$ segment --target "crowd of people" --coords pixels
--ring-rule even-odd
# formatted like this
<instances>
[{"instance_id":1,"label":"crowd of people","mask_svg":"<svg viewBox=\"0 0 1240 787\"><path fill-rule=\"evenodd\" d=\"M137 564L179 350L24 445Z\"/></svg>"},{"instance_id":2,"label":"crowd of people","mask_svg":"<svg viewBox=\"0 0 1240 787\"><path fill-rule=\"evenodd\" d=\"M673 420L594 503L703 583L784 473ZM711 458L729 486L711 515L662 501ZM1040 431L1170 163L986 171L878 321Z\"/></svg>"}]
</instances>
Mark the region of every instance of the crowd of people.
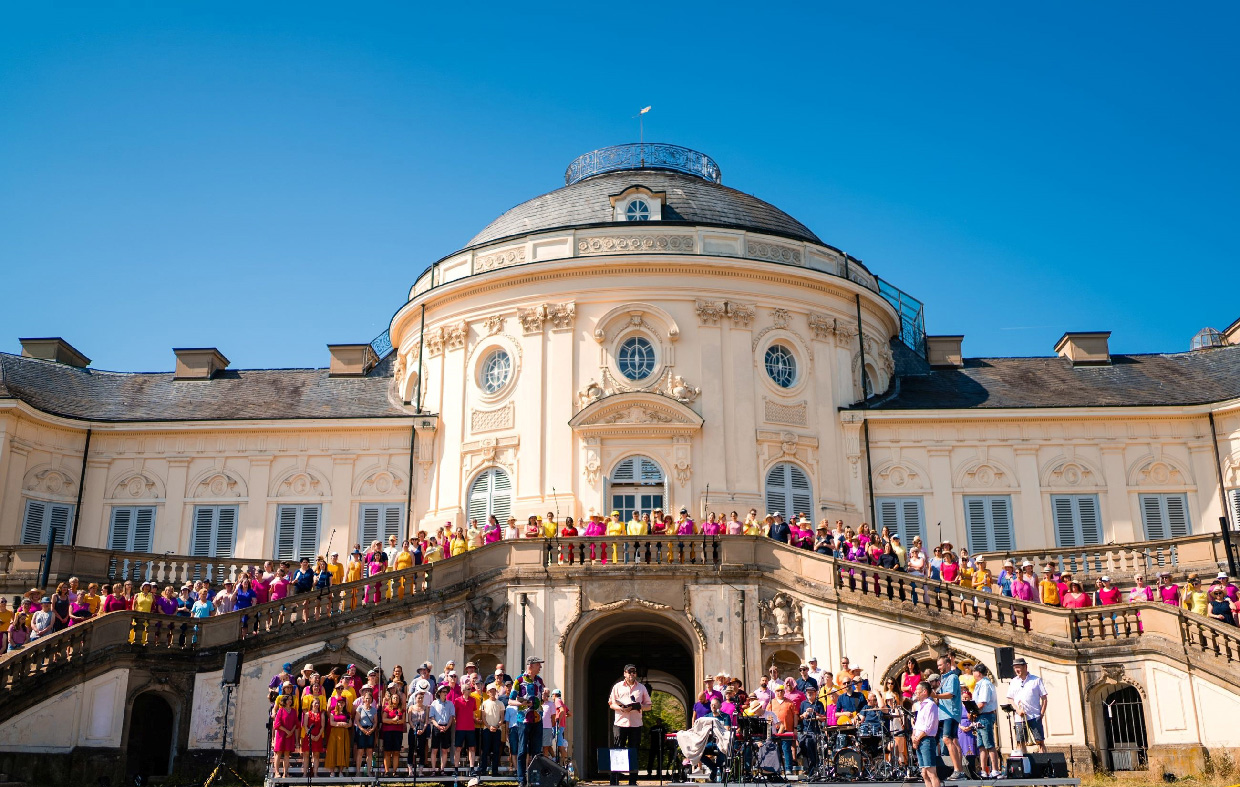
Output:
<instances>
[{"instance_id":1,"label":"crowd of people","mask_svg":"<svg viewBox=\"0 0 1240 787\"><path fill-rule=\"evenodd\" d=\"M396 535L372 542L365 552L356 542L343 563L338 552L291 561L270 560L247 567L215 586L210 576L186 582L179 587L132 579L83 585L75 576L49 594L36 588L15 599L10 609L7 599L0 598L0 653L101 614L124 610L197 618L227 614L292 596L324 591L339 584L445 560L502 540L621 536L715 536L744 535L765 537L843 561L873 566L1030 602L1073 609L1140 601L1164 602L1230 625L1240 625L1240 593L1226 572L1220 571L1208 587L1196 572L1186 575L1183 586L1175 582L1170 571L1160 572L1153 586L1139 572L1125 590L1104 574L1089 587L1052 562L1044 563L1039 576L1032 562L1007 559L997 577L987 567L987 560L947 541L927 551L919 535L907 547L886 527L876 530L863 522L855 530L838 519L833 526L824 518L815 528L805 513L786 518L778 511L761 516L752 508L742 521L735 510L723 515L710 512L700 524L683 508L674 516L657 509L624 519L617 510L608 515L591 514L580 530L571 515L559 523L554 513L529 517L523 528L510 516L503 527L493 515L482 525L474 518L465 526L446 523L433 534L422 531L398 544ZM378 593L369 587L360 602L369 604ZM608 550L591 551L589 558L607 560Z\"/></svg>"},{"instance_id":2,"label":"crowd of people","mask_svg":"<svg viewBox=\"0 0 1240 787\"><path fill-rule=\"evenodd\" d=\"M429 661L421 664L410 678L399 664L388 675L377 666L362 675L355 664L320 675L309 663L296 675L290 662L269 683L272 774L278 778L289 777L290 763L296 758L305 776L368 776L501 775L501 768L523 782L530 758L540 753L564 763L570 760L565 728L571 714L560 689L547 687L541 675L542 658L530 657L524 672L514 680L499 663L492 674L482 675L471 661L458 674L455 661L449 660L437 675Z\"/></svg>"}]
</instances>

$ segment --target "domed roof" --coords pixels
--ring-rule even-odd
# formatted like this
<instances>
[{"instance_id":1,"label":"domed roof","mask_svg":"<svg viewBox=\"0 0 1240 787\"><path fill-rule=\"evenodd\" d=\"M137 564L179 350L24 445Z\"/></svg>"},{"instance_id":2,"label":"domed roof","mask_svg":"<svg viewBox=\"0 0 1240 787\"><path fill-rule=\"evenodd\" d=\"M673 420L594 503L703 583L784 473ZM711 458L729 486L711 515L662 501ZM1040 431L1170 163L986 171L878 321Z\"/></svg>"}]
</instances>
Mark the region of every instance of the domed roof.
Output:
<instances>
[{"instance_id":1,"label":"domed roof","mask_svg":"<svg viewBox=\"0 0 1240 787\"><path fill-rule=\"evenodd\" d=\"M804 225L786 213L765 201L699 176L648 166L637 166L586 176L564 187L525 202L509 210L493 221L470 241L467 247L485 245L504 238L570 227L629 223L614 221L612 197L633 186L643 186L654 192L666 192L666 202L662 210L662 220L650 224L671 223L717 226L768 233L818 244L823 242Z\"/></svg>"}]
</instances>

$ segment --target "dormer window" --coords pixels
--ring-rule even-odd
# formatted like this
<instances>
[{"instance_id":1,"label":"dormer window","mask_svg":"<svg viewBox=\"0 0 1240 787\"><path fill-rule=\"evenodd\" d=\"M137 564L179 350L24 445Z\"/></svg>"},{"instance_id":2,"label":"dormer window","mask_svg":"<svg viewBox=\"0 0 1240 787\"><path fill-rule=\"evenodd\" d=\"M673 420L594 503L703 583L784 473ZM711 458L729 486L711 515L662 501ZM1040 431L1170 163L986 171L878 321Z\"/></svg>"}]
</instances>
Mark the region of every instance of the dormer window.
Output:
<instances>
[{"instance_id":1,"label":"dormer window","mask_svg":"<svg viewBox=\"0 0 1240 787\"><path fill-rule=\"evenodd\" d=\"M613 222L648 222L661 221L663 217L662 212L666 202L666 192L655 192L644 186L636 185L626 188L623 192L610 197L613 208Z\"/></svg>"},{"instance_id":2,"label":"dormer window","mask_svg":"<svg viewBox=\"0 0 1240 787\"><path fill-rule=\"evenodd\" d=\"M649 221L651 213L649 205L644 199L633 199L628 204L625 210L626 221Z\"/></svg>"}]
</instances>

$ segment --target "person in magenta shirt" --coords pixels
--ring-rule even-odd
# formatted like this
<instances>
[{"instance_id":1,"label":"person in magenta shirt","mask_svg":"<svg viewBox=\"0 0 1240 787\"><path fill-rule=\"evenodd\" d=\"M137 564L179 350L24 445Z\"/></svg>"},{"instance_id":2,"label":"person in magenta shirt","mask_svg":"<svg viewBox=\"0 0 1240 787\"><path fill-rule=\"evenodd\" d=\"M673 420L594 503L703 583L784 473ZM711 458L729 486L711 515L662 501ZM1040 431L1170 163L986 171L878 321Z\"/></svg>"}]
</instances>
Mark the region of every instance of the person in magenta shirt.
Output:
<instances>
[{"instance_id":1,"label":"person in magenta shirt","mask_svg":"<svg viewBox=\"0 0 1240 787\"><path fill-rule=\"evenodd\" d=\"M285 571L282 566L277 572L269 587L269 601L277 601L286 598L288 594L289 582L285 575Z\"/></svg>"},{"instance_id":2,"label":"person in magenta shirt","mask_svg":"<svg viewBox=\"0 0 1240 787\"><path fill-rule=\"evenodd\" d=\"M717 520L717 514L711 513L708 518L707 522L703 523L702 528L702 534L707 535L719 535L722 530L722 525Z\"/></svg>"},{"instance_id":3,"label":"person in magenta shirt","mask_svg":"<svg viewBox=\"0 0 1240 787\"><path fill-rule=\"evenodd\" d=\"M1018 600L1027 601L1033 601L1035 594L1034 586L1027 575L1023 572L1013 580L1011 585L1012 597Z\"/></svg>"},{"instance_id":4,"label":"person in magenta shirt","mask_svg":"<svg viewBox=\"0 0 1240 787\"><path fill-rule=\"evenodd\" d=\"M1084 593L1080 582L1074 580L1069 583L1069 591L1062 596L1062 606L1065 608L1084 608L1093 606L1092 600L1089 594Z\"/></svg>"},{"instance_id":5,"label":"person in magenta shirt","mask_svg":"<svg viewBox=\"0 0 1240 787\"><path fill-rule=\"evenodd\" d=\"M1099 605L1111 605L1120 603L1120 593L1119 589L1113 586L1110 576L1103 576L1100 581L1102 586L1097 590L1098 601Z\"/></svg>"},{"instance_id":6,"label":"person in magenta shirt","mask_svg":"<svg viewBox=\"0 0 1240 787\"><path fill-rule=\"evenodd\" d=\"M681 514L685 516L677 525L677 529L676 534L682 536L691 535L695 535L695 524L693 520L687 516L687 510L682 509Z\"/></svg>"},{"instance_id":7,"label":"person in magenta shirt","mask_svg":"<svg viewBox=\"0 0 1240 787\"><path fill-rule=\"evenodd\" d=\"M1179 586L1171 582L1171 575L1169 571L1164 571L1159 574L1158 585L1157 589L1160 599L1163 603L1175 606L1179 606Z\"/></svg>"}]
</instances>

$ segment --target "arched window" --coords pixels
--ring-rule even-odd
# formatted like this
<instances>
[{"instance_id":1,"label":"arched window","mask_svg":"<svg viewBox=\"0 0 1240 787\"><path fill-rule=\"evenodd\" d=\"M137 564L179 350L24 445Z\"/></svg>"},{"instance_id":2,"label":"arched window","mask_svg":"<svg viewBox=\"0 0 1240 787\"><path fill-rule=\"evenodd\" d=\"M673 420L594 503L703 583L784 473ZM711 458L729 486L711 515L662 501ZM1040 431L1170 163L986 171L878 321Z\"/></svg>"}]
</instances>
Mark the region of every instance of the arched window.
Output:
<instances>
[{"instance_id":1,"label":"arched window","mask_svg":"<svg viewBox=\"0 0 1240 787\"><path fill-rule=\"evenodd\" d=\"M511 375L512 369L511 357L503 348L492 351L484 360L481 371L480 386L485 393L492 394L501 390L507 383Z\"/></svg>"},{"instance_id":2,"label":"arched window","mask_svg":"<svg viewBox=\"0 0 1240 787\"><path fill-rule=\"evenodd\" d=\"M486 522L488 517L494 515L501 524L505 523L511 512L512 504L512 488L510 479L506 472L499 468L490 468L479 475L471 485L468 498L467 515L468 519L475 519L481 524Z\"/></svg>"},{"instance_id":3,"label":"arched window","mask_svg":"<svg viewBox=\"0 0 1240 787\"><path fill-rule=\"evenodd\" d=\"M766 475L766 504L767 512L779 512L787 518L799 513L805 513L812 518L814 514L812 510L812 491L808 477L802 469L793 463L777 463Z\"/></svg>"},{"instance_id":4,"label":"arched window","mask_svg":"<svg viewBox=\"0 0 1240 787\"><path fill-rule=\"evenodd\" d=\"M641 336L633 336L622 342L617 355L617 363L620 373L630 380L637 381L646 379L653 373L655 366L655 355L653 345L645 338Z\"/></svg>"},{"instance_id":5,"label":"arched window","mask_svg":"<svg viewBox=\"0 0 1240 787\"><path fill-rule=\"evenodd\" d=\"M627 221L649 221L651 213L650 208L647 202L641 199L633 199L626 207L625 213Z\"/></svg>"},{"instance_id":6,"label":"arched window","mask_svg":"<svg viewBox=\"0 0 1240 787\"><path fill-rule=\"evenodd\" d=\"M779 386L783 388L791 388L795 383L797 378L796 361L794 356L789 348L781 344L772 344L765 353L765 366L768 376Z\"/></svg>"}]
</instances>

